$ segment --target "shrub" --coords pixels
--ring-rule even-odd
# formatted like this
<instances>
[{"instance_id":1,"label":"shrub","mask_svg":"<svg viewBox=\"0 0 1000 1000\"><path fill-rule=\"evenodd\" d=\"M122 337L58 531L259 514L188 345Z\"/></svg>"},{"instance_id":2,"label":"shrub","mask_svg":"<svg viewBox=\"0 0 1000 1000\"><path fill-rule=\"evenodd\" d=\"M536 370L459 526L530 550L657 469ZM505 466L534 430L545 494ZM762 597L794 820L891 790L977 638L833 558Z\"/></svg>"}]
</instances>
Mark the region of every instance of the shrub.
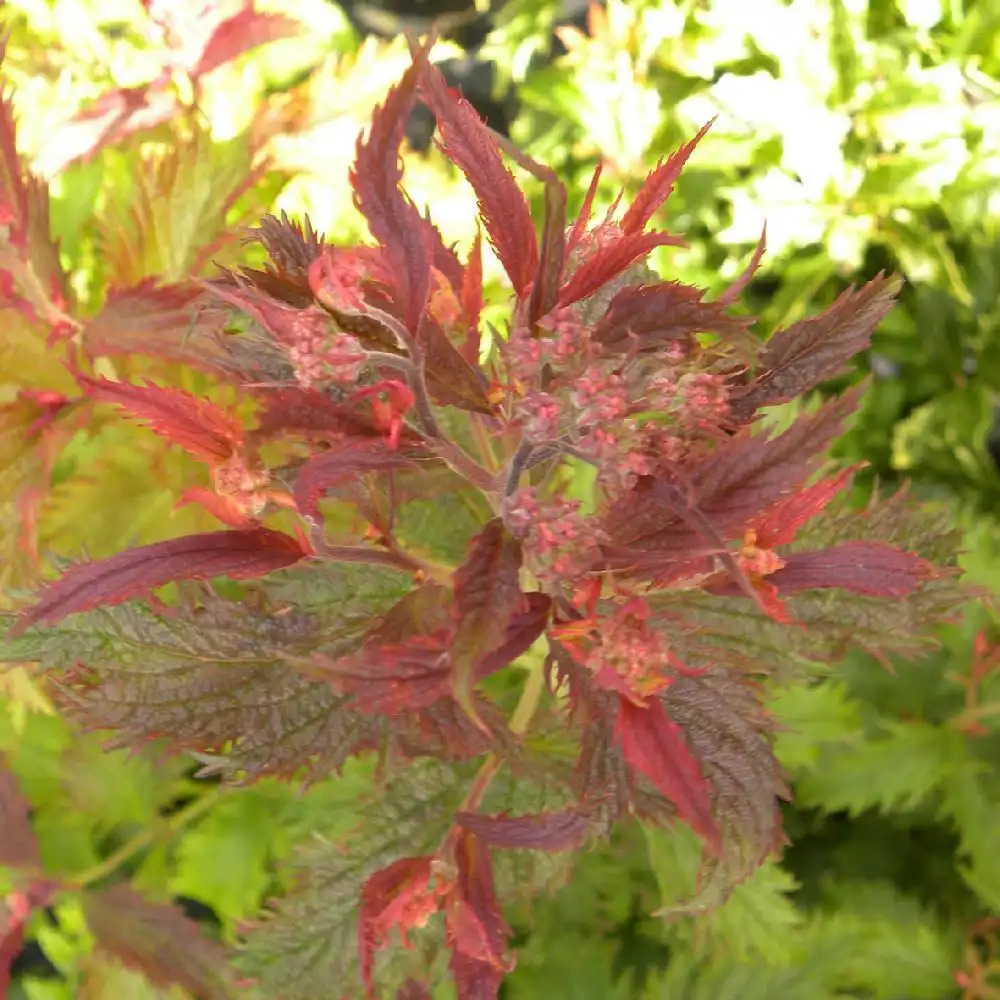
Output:
<instances>
[{"instance_id":1,"label":"shrub","mask_svg":"<svg viewBox=\"0 0 1000 1000\"><path fill-rule=\"evenodd\" d=\"M108 379L87 362L110 342L85 336L65 394L23 393L14 405L27 434L41 432L66 408L110 404L204 464L210 482L180 491L227 527L160 541L67 568L16 621L3 657L43 664L70 716L135 748L156 737L231 777L317 777L375 759L379 776L356 827L303 853L298 886L249 937L244 967L267 997L384 992L421 997L447 966L461 997L495 996L514 963L502 910L509 898L566 880L576 851L622 826L687 824L702 840L701 885L685 909L715 905L783 842L777 801L787 794L756 685L763 676L793 677L803 661L836 657L852 641L880 655L921 648L921 630L961 599L948 564L954 542L935 519L898 496L860 511L843 501L855 468L822 474L824 454L859 401L856 389L799 416L785 429L767 428L770 407L797 398L846 365L891 306L896 283L882 276L761 344L732 306L761 260L763 239L744 273L715 300L685 283L658 280L642 260L679 237L648 227L707 128L651 171L629 207L590 225L591 195L568 225L565 190L552 174L501 142L516 162L545 183L541 235L493 137L463 100L450 93L422 47L359 141L350 183L375 244L337 247L287 218L266 217L255 233L268 263L225 271L207 283L204 302L146 282L131 289L127 309L160 317L155 334L127 345L199 369L225 387L229 405L172 386ZM438 118L442 147L477 192L480 222L512 286L507 330L484 329L480 241L463 262L402 190L398 151L403 124L419 90ZM121 885L85 892L82 906L101 945L161 982L178 981L198 994L224 994L226 978L180 916ZM4 793L16 832L2 861L33 873L16 899L23 912L45 904L64 883L40 872L23 804L9 779ZM33 274L43 241L30 228L35 182L13 173L9 250ZM170 583L162 599L137 600Z\"/></svg>"}]
</instances>

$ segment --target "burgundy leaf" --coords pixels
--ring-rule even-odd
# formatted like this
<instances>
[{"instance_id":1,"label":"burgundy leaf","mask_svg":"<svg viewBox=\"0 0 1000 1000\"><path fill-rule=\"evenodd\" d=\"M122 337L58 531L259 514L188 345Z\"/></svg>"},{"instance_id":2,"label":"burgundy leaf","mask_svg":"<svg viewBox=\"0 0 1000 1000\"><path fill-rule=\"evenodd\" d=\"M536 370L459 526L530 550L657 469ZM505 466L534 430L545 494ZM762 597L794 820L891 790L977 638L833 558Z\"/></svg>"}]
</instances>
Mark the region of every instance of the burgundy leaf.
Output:
<instances>
[{"instance_id":1,"label":"burgundy leaf","mask_svg":"<svg viewBox=\"0 0 1000 1000\"><path fill-rule=\"evenodd\" d=\"M713 853L718 853L722 847L721 831L712 811L711 790L697 759L693 756L682 729L668 714L661 701L655 700L644 708L623 697L619 699L616 735L626 761L634 770L648 778L662 794L676 806L679 816L699 834Z\"/></svg>"},{"instance_id":2,"label":"burgundy leaf","mask_svg":"<svg viewBox=\"0 0 1000 1000\"><path fill-rule=\"evenodd\" d=\"M556 306L562 281L566 251L566 190L564 184L551 182L545 186L545 219L538 272L532 291L529 307L529 323L535 323L542 316L546 315Z\"/></svg>"},{"instance_id":3,"label":"burgundy leaf","mask_svg":"<svg viewBox=\"0 0 1000 1000\"><path fill-rule=\"evenodd\" d=\"M353 695L351 706L364 713L395 716L429 707L450 693L450 659L448 653L449 632L442 632L431 635L418 635L398 644L383 646L366 646L354 654L335 659L318 654L306 660L288 659L311 680L328 680L336 692Z\"/></svg>"},{"instance_id":4,"label":"burgundy leaf","mask_svg":"<svg viewBox=\"0 0 1000 1000\"><path fill-rule=\"evenodd\" d=\"M918 556L887 544L858 541L835 546L819 551L793 553L785 556L785 565L766 578L783 594L812 589L840 588L867 595L899 599L913 593L928 574L929 564Z\"/></svg>"},{"instance_id":5,"label":"burgundy leaf","mask_svg":"<svg viewBox=\"0 0 1000 1000\"><path fill-rule=\"evenodd\" d=\"M255 48L272 41L301 34L305 27L299 22L282 14L256 12L250 4L218 25L208 41L197 63L190 72L195 79Z\"/></svg>"},{"instance_id":6,"label":"burgundy leaf","mask_svg":"<svg viewBox=\"0 0 1000 1000\"><path fill-rule=\"evenodd\" d=\"M442 242L436 230L400 189L402 170L399 154L403 126L414 104L418 79L428 56L427 48L420 50L398 84L391 89L383 104L375 111L367 137L358 140L355 162L349 174L356 204L388 260L398 305L407 329L414 335L418 330L431 285L431 269L436 247Z\"/></svg>"},{"instance_id":7,"label":"burgundy leaf","mask_svg":"<svg viewBox=\"0 0 1000 1000\"><path fill-rule=\"evenodd\" d=\"M648 221L673 191L673 187L688 159L697 145L712 125L714 119L704 125L690 141L681 147L665 161L661 161L647 177L633 202L622 218L621 227L626 234L636 234L641 233Z\"/></svg>"},{"instance_id":8,"label":"burgundy leaf","mask_svg":"<svg viewBox=\"0 0 1000 1000\"><path fill-rule=\"evenodd\" d=\"M565 254L569 255L577 246L585 231L591 215L593 204L597 191L599 182L603 169L603 164L598 162L577 217L574 222L566 239L565 246Z\"/></svg>"},{"instance_id":9,"label":"burgundy leaf","mask_svg":"<svg viewBox=\"0 0 1000 1000\"><path fill-rule=\"evenodd\" d=\"M683 483L666 477L647 477L608 511L603 526L615 545L625 547L626 551L607 550L615 565L646 565L691 555L692 548L712 542L699 529L694 517L707 524L723 539L741 536L756 515L797 487L815 471L829 442L841 432L845 418L854 410L865 386L861 385L824 404L818 411L802 416L785 432L773 437L745 429L725 441L706 458L683 469Z\"/></svg>"},{"instance_id":10,"label":"burgundy leaf","mask_svg":"<svg viewBox=\"0 0 1000 1000\"><path fill-rule=\"evenodd\" d=\"M221 531L182 537L127 550L105 559L74 566L45 588L36 604L23 613L11 634L16 635L37 622L56 622L68 615L103 605L115 605L172 581L227 576L239 579L259 577L294 564L309 554L300 539L262 527L253 529Z\"/></svg>"},{"instance_id":11,"label":"burgundy leaf","mask_svg":"<svg viewBox=\"0 0 1000 1000\"><path fill-rule=\"evenodd\" d=\"M299 470L294 491L296 503L300 512L308 516L316 516L318 501L327 490L366 473L388 471L413 465L409 458L384 446L381 442L367 443L352 443L338 449L318 454L307 461Z\"/></svg>"},{"instance_id":12,"label":"burgundy leaf","mask_svg":"<svg viewBox=\"0 0 1000 1000\"><path fill-rule=\"evenodd\" d=\"M604 346L629 350L634 340L639 350L658 350L672 341L688 341L693 334L704 331L717 333L726 338L744 334L753 319L728 315L724 303L704 301L704 291L680 282L665 282L652 285L627 287L618 292L594 331L594 338Z\"/></svg>"},{"instance_id":13,"label":"burgundy leaf","mask_svg":"<svg viewBox=\"0 0 1000 1000\"><path fill-rule=\"evenodd\" d=\"M427 985L410 978L405 981L397 990L395 1000L433 1000L432 995Z\"/></svg>"},{"instance_id":14,"label":"burgundy leaf","mask_svg":"<svg viewBox=\"0 0 1000 1000\"><path fill-rule=\"evenodd\" d=\"M30 868L40 866L38 846L29 818L30 805L21 790L14 774L6 765L4 758L0 756L0 835L0 866L15 868Z\"/></svg>"},{"instance_id":15,"label":"burgundy leaf","mask_svg":"<svg viewBox=\"0 0 1000 1000\"><path fill-rule=\"evenodd\" d=\"M486 126L469 103L459 95L450 92L440 70L425 61L421 78L423 95L436 117L443 151L464 173L476 193L480 213L490 241L518 296L523 298L535 276L538 263L537 237L527 201L511 173L504 165L499 151Z\"/></svg>"},{"instance_id":16,"label":"burgundy leaf","mask_svg":"<svg viewBox=\"0 0 1000 1000\"><path fill-rule=\"evenodd\" d=\"M155 986L180 985L193 994L206 1000L228 1000L231 996L230 977L226 969L224 948L207 938L197 923L187 918L175 907L146 900L124 883L104 889L86 892L82 898L87 923L100 948L114 956L128 967L140 972Z\"/></svg>"},{"instance_id":17,"label":"burgundy leaf","mask_svg":"<svg viewBox=\"0 0 1000 1000\"><path fill-rule=\"evenodd\" d=\"M200 399L182 390L148 384L142 385L78 376L78 380L93 400L117 405L133 417L148 423L155 433L182 447L195 457L210 464L221 464L240 451L243 443L243 428L233 416L208 400Z\"/></svg>"},{"instance_id":18,"label":"burgundy leaf","mask_svg":"<svg viewBox=\"0 0 1000 1000\"><path fill-rule=\"evenodd\" d=\"M479 837L486 843L496 847L558 851L576 849L583 843L591 826L590 817L575 807L554 812L519 816L500 815L494 816L464 812L455 813L456 822Z\"/></svg>"},{"instance_id":19,"label":"burgundy leaf","mask_svg":"<svg viewBox=\"0 0 1000 1000\"><path fill-rule=\"evenodd\" d=\"M461 351L451 344L443 330L429 315L424 320L425 355L428 387L434 397L441 402L466 410L492 415L495 409L489 402L486 393L488 385L477 365L477 359L467 359ZM475 347L478 352L478 334Z\"/></svg>"},{"instance_id":20,"label":"burgundy leaf","mask_svg":"<svg viewBox=\"0 0 1000 1000\"><path fill-rule=\"evenodd\" d=\"M506 638L500 646L482 658L477 665L476 672L477 677L482 678L506 666L527 651L548 625L552 602L548 596L539 592L531 592L525 595L525 606L513 614L508 625Z\"/></svg>"},{"instance_id":21,"label":"burgundy leaf","mask_svg":"<svg viewBox=\"0 0 1000 1000\"><path fill-rule=\"evenodd\" d=\"M761 515L751 521L749 527L755 534L755 544L762 548L772 548L792 542L800 527L824 510L831 501L848 486L858 467L843 469L838 475L823 479L807 487L802 488L767 508Z\"/></svg>"},{"instance_id":22,"label":"burgundy leaf","mask_svg":"<svg viewBox=\"0 0 1000 1000\"><path fill-rule=\"evenodd\" d=\"M9 990L11 982L11 967L23 949L26 924L32 913L33 909L27 893L16 889L4 898L0 897L0 997L10 997Z\"/></svg>"},{"instance_id":23,"label":"burgundy leaf","mask_svg":"<svg viewBox=\"0 0 1000 1000\"><path fill-rule=\"evenodd\" d=\"M524 597L518 584L522 558L521 545L510 535L500 518L495 518L472 540L465 562L456 570L453 578L456 616L456 629L452 645L453 687L457 700L465 707L477 678L477 666L485 655L494 651L506 641L509 624L516 613L524 608Z\"/></svg>"},{"instance_id":24,"label":"burgundy leaf","mask_svg":"<svg viewBox=\"0 0 1000 1000\"><path fill-rule=\"evenodd\" d=\"M893 306L899 289L899 281L880 274L858 291L847 290L826 310L818 316L808 318L774 333L759 355L759 374L744 393L734 401L734 408L745 416L760 407L788 401L811 389L823 380L841 372L849 359L869 346L874 329Z\"/></svg>"},{"instance_id":25,"label":"burgundy leaf","mask_svg":"<svg viewBox=\"0 0 1000 1000\"><path fill-rule=\"evenodd\" d=\"M195 283L157 286L152 279L130 288L111 291L101 311L83 326L83 344L89 355L131 356L138 353L158 357L228 376L265 376L274 363L268 364L263 356L257 365L248 357L245 370L235 363L225 348L222 337L227 321L227 310L209 302L204 289ZM241 337L228 340L245 340Z\"/></svg>"},{"instance_id":26,"label":"burgundy leaf","mask_svg":"<svg viewBox=\"0 0 1000 1000\"><path fill-rule=\"evenodd\" d=\"M492 862L489 847L477 837L463 829L454 840L454 854L457 870L457 884L446 911L446 932L453 953L450 965L460 998L472 1000L495 1000L503 975L514 968L514 960L507 955L506 943L511 932L503 918L495 892Z\"/></svg>"},{"instance_id":27,"label":"burgundy leaf","mask_svg":"<svg viewBox=\"0 0 1000 1000\"><path fill-rule=\"evenodd\" d=\"M592 294L616 277L635 261L646 256L654 247L670 245L679 246L684 244L683 239L664 232L647 232L626 233L598 250L581 264L560 291L557 305L564 307Z\"/></svg>"}]
</instances>

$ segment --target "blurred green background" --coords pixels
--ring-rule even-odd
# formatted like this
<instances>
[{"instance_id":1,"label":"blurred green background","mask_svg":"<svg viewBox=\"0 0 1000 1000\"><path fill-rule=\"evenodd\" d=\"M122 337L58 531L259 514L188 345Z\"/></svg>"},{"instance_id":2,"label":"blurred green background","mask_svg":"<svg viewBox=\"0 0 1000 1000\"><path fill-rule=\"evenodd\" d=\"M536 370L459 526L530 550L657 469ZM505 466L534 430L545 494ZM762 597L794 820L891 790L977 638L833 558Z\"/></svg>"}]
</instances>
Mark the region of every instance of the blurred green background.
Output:
<instances>
[{"instance_id":1,"label":"blurred green background","mask_svg":"<svg viewBox=\"0 0 1000 1000\"><path fill-rule=\"evenodd\" d=\"M770 690L779 753L796 793L784 816L791 845L711 914L676 917L665 911L689 889L698 849L682 832L627 832L585 854L570 885L510 909L520 963L503 988L505 998L720 1000L856 998L989 1000L1000 996L1000 635L994 604L1000 570L1000 0L614 0L591 6L542 0L334 4L319 0L260 0L256 8L291 18L305 28L212 66L203 49L213 10L238 15L245 4L111 0L7 0L0 13L9 36L2 74L18 120L18 150L53 193L50 215L74 316L84 323L147 277L171 283L247 257L241 231L269 210L304 216L337 243L365 237L346 182L357 134L409 60L401 29L423 30L438 15L445 35L434 56L494 125L565 179L573 212L599 158L605 165L595 215L712 117L716 118L669 200L666 224L689 244L653 252L656 270L719 291L743 269L766 221L768 254L744 298L764 333L822 309L844 288L888 269L906 278L902 297L852 371L826 391L869 377L864 404L836 457L869 463L856 489L893 492L905 478L915 494L944 509L963 535L962 566L987 596L939 632L939 650L921 662L878 663L860 652L812 673L813 681ZM284 884L281 862L312 829L329 834L348 824L365 768L301 792L276 780L234 790L194 777L194 761L104 751L99 735L81 736L53 711L25 668L0 672L0 744L28 797L46 868L85 883L126 878L154 899L176 899L226 943ZM195 508L171 509L193 466L146 433L117 420L65 429L55 456L27 444L28 417L17 408L20 389L67 391L68 376L43 334L8 304L0 347L0 586L13 593L38 581L19 539L27 496L42 553L93 556L211 525ZM184 997L183 990L156 988L97 952L72 894L33 918L11 989L12 1000ZM430 120L417 113L409 126L405 184L451 242L472 243L473 194L428 142ZM109 364L199 389L198 376L174 366L126 358ZM499 266L487 261L497 303L504 301Z\"/></svg>"}]
</instances>

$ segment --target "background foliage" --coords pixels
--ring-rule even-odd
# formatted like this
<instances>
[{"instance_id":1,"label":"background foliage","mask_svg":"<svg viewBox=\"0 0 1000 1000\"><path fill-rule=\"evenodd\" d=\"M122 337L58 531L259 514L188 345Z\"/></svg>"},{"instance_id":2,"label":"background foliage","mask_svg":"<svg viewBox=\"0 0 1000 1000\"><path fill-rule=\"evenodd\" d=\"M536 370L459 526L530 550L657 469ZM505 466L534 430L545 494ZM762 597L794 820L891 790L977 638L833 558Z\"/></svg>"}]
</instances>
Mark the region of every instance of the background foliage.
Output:
<instances>
[{"instance_id":1,"label":"background foliage","mask_svg":"<svg viewBox=\"0 0 1000 1000\"><path fill-rule=\"evenodd\" d=\"M733 0L608 3L583 24L556 26L565 10L545 0L510 0L488 19L459 11L435 56L479 82L469 58L492 62L488 93L496 123L568 182L574 211L598 156L607 163L595 210L718 114L671 199L671 229L687 234L689 247L655 252L658 270L718 291L741 271L766 219L769 252L747 298L768 330L826 306L844 287L884 268L904 274L907 286L855 375L871 376L863 411L837 453L870 466L858 489L893 490L904 475L964 530L967 572L992 595L1000 588L1000 478L989 445L1000 387L1000 4L993 0ZM784 817L792 845L710 914L669 918L688 892L697 849L682 831L621 838L588 852L572 885L511 911L520 961L504 996L747 998L988 998L1000 992L1000 693L997 621L989 598L940 633L940 650L924 661L881 664L856 650L806 683L771 691L772 709L785 728L776 745L796 794ZM143 330L114 294L153 275L173 282L246 256L239 229L273 209L309 215L317 229L348 241L364 233L345 181L357 133L410 58L389 6L359 5L346 12L321 0L258 3L308 28L212 66L193 15L166 38L138 3L85 0L17 0L2 8L10 34L3 71L18 120L18 149L53 191L50 221L68 283L63 299L98 344L103 321ZM290 878L284 862L317 831L330 838L354 825L372 778L361 765L306 792L274 780L237 790L194 775L199 762L110 751L53 713L28 670L0 672L0 746L29 802L45 868L88 888L128 881L152 899L179 900L226 944ZM32 522L38 551L67 559L214 527L194 505L172 510L172 496L195 467L147 432L116 419L77 427L71 411L32 437L38 413L19 402L20 389L62 392L70 380L43 327L8 306L0 347L0 581L7 592L33 586L39 570L23 541ZM15 998L184 997L182 987L154 987L97 948L79 897L67 892L31 921L9 994ZM406 154L407 185L419 203L430 203L446 238L470 244L471 193L433 149ZM106 361L116 373L149 374L196 392L203 388L189 371L124 355Z\"/></svg>"}]
</instances>

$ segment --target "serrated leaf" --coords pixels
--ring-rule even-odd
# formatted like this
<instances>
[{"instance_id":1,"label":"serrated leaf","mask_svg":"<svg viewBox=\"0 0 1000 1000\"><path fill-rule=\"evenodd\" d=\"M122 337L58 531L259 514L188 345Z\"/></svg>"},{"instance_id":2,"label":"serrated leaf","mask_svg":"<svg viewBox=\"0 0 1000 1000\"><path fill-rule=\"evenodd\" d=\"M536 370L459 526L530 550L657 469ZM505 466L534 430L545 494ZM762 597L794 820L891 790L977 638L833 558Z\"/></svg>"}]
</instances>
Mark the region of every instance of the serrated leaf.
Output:
<instances>
[{"instance_id":1,"label":"serrated leaf","mask_svg":"<svg viewBox=\"0 0 1000 1000\"><path fill-rule=\"evenodd\" d=\"M535 276L538 260L537 236L528 204L514 178L504 165L497 147L477 113L463 97L449 92L441 72L429 62L424 64L420 80L422 93L436 118L444 154L462 170L476 194L481 218L491 243L518 296L523 298Z\"/></svg>"},{"instance_id":2,"label":"serrated leaf","mask_svg":"<svg viewBox=\"0 0 1000 1000\"><path fill-rule=\"evenodd\" d=\"M871 739L859 738L838 746L829 746L822 755L816 769L800 778L796 790L798 799L805 805L816 806L828 812L844 810L855 816L867 809L877 809L883 812L912 810L947 781L951 770L964 756L962 735L953 729L915 720L889 722L885 727L885 734Z\"/></svg>"},{"instance_id":3,"label":"serrated leaf","mask_svg":"<svg viewBox=\"0 0 1000 1000\"><path fill-rule=\"evenodd\" d=\"M698 676L679 676L661 696L667 712L683 732L685 740L711 791L712 811L722 832L722 854L707 861L700 890L709 901L715 893L723 896L737 882L756 868L782 841L779 799L789 796L781 770L775 758L770 737L774 725L760 703L757 692L741 673L714 665L706 667Z\"/></svg>"},{"instance_id":4,"label":"serrated leaf","mask_svg":"<svg viewBox=\"0 0 1000 1000\"><path fill-rule=\"evenodd\" d=\"M725 305L715 302L705 302L703 290L680 282L661 282L654 284L628 286L617 292L594 331L593 337L609 350L659 351L673 342L689 343L695 333L709 331L725 337L743 336L753 320L727 314Z\"/></svg>"},{"instance_id":5,"label":"serrated leaf","mask_svg":"<svg viewBox=\"0 0 1000 1000\"><path fill-rule=\"evenodd\" d=\"M139 970L154 985L164 986L176 983L207 1000L226 1000L234 995L223 949L206 938L198 925L184 916L175 907L146 900L126 885L117 885L109 888L85 893L82 900L87 923L99 946L131 968Z\"/></svg>"},{"instance_id":6,"label":"serrated leaf","mask_svg":"<svg viewBox=\"0 0 1000 1000\"><path fill-rule=\"evenodd\" d=\"M76 565L43 590L39 600L23 614L12 634L19 634L30 625L42 622L58 622L67 615L105 605L120 603L169 582L187 579L208 579L215 576L228 576L237 579L258 577L298 562L308 554L299 539L270 529L249 529L222 531L183 537L129 550L96 562Z\"/></svg>"},{"instance_id":7,"label":"serrated leaf","mask_svg":"<svg viewBox=\"0 0 1000 1000\"><path fill-rule=\"evenodd\" d=\"M577 807L554 812L515 816L505 815L486 815L479 813L457 812L455 818L456 822L476 835L486 843L496 847L557 851L570 850L580 846L590 829L591 821L588 815Z\"/></svg>"},{"instance_id":8,"label":"serrated leaf","mask_svg":"<svg viewBox=\"0 0 1000 1000\"><path fill-rule=\"evenodd\" d=\"M155 433L180 446L200 460L214 465L223 463L241 450L243 442L243 428L236 418L210 401L175 388L158 386L148 382L140 385L82 376L77 378L92 399L118 406L132 417L147 422Z\"/></svg>"},{"instance_id":9,"label":"serrated leaf","mask_svg":"<svg viewBox=\"0 0 1000 1000\"><path fill-rule=\"evenodd\" d=\"M760 354L758 361L761 370L748 389L734 400L734 410L746 416L762 406L785 402L808 391L825 379L840 373L850 358L868 347L875 328L893 306L900 286L897 280L880 275L857 291L847 290L826 310L818 316L808 318L774 333Z\"/></svg>"},{"instance_id":10,"label":"serrated leaf","mask_svg":"<svg viewBox=\"0 0 1000 1000\"><path fill-rule=\"evenodd\" d=\"M315 516L318 502L326 491L346 481L355 481L361 474L388 471L412 466L413 460L405 454L390 448L380 441L364 441L360 442L344 442L334 449L314 455L299 469L294 492L297 507L304 516Z\"/></svg>"},{"instance_id":11,"label":"serrated leaf","mask_svg":"<svg viewBox=\"0 0 1000 1000\"><path fill-rule=\"evenodd\" d=\"M316 843L300 851L295 867L301 874L295 893L275 902L273 916L249 935L241 964L257 981L265 996L282 996L283 1000L311 1000L328 994L332 983L344 996L363 996L359 967L356 928L361 888L373 873L400 858L429 855L437 850L451 823L452 814L465 793L461 772L441 763L426 760L416 763L378 790L362 806L362 814L356 831L342 843Z\"/></svg>"},{"instance_id":12,"label":"serrated leaf","mask_svg":"<svg viewBox=\"0 0 1000 1000\"><path fill-rule=\"evenodd\" d=\"M642 708L622 696L619 700L619 710L615 725L615 734L625 759L631 768L648 778L676 808L679 816L704 838L712 854L721 851L721 831L713 815L709 786L697 758L693 756L683 730L668 714L663 704L656 700Z\"/></svg>"},{"instance_id":13,"label":"serrated leaf","mask_svg":"<svg viewBox=\"0 0 1000 1000\"><path fill-rule=\"evenodd\" d=\"M827 679L811 685L803 682L788 685L770 693L767 699L768 708L774 714L777 727L774 739L775 755L784 768L794 773L809 771L817 766L825 743L844 743L861 730L861 706L851 697L845 684L835 680Z\"/></svg>"},{"instance_id":14,"label":"serrated leaf","mask_svg":"<svg viewBox=\"0 0 1000 1000\"><path fill-rule=\"evenodd\" d=\"M704 125L695 136L664 161L660 161L657 165L647 176L632 203L623 216L621 226L625 233L637 233L642 231L654 213L670 195L683 168L698 144L713 124L714 119Z\"/></svg>"},{"instance_id":15,"label":"serrated leaf","mask_svg":"<svg viewBox=\"0 0 1000 1000\"><path fill-rule=\"evenodd\" d=\"M669 562L674 553L686 553L707 543L680 511L694 506L723 538L738 536L754 516L808 478L822 460L822 451L842 429L844 419L856 408L861 389L856 388L824 404L817 412L800 417L787 431L774 437L742 431L719 446L708 457L683 469L685 485L658 479L641 480L639 486L612 507L603 524L617 546L628 546L629 552L615 553L615 559L647 566L658 558Z\"/></svg>"}]
</instances>

